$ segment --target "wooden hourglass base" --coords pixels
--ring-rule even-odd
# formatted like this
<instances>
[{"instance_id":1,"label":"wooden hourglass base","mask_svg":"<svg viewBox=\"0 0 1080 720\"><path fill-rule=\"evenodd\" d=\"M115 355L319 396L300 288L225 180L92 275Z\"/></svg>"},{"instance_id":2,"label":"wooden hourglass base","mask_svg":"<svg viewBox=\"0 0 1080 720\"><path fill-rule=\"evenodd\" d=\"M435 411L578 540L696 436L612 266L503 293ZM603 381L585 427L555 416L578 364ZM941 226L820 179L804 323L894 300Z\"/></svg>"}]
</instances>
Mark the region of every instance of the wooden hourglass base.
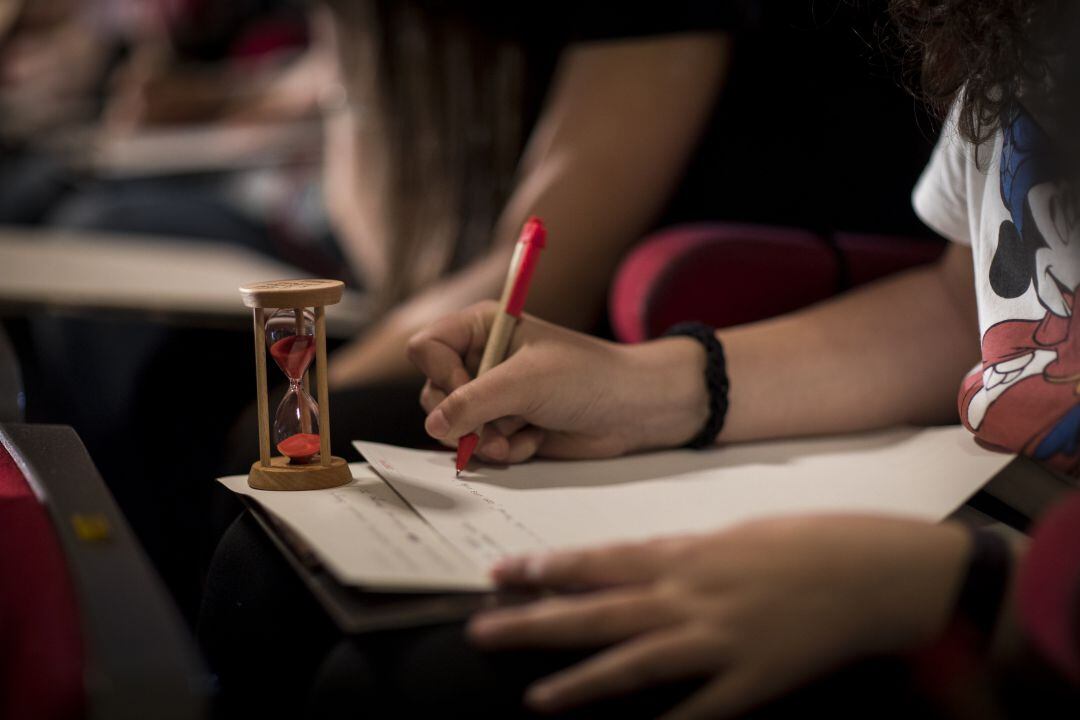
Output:
<instances>
[{"instance_id":1,"label":"wooden hourglass base","mask_svg":"<svg viewBox=\"0 0 1080 720\"><path fill-rule=\"evenodd\" d=\"M323 466L317 462L307 465L291 465L287 457L272 457L270 467L263 467L259 461L253 463L249 476L248 485L255 489L279 491L291 491L323 489L336 487L349 483L352 478L350 470L345 460L339 457L333 456L328 466Z\"/></svg>"}]
</instances>

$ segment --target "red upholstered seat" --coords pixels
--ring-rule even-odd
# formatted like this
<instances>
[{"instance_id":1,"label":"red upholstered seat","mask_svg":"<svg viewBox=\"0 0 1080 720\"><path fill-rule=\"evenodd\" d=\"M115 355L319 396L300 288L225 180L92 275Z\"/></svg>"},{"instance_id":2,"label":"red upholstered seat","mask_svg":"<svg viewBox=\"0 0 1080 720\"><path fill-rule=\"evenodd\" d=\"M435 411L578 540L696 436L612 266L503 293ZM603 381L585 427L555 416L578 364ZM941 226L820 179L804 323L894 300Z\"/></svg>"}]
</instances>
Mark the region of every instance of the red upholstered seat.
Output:
<instances>
[{"instance_id":1,"label":"red upholstered seat","mask_svg":"<svg viewBox=\"0 0 1080 720\"><path fill-rule=\"evenodd\" d=\"M746 225L704 224L665 229L644 240L623 262L615 277L609 303L615 336L623 342L639 342L656 336L678 321L697 320L720 328L745 323L789 312L827 298L841 290L937 258L943 246L941 242L855 234L837 235L832 244L813 232L786 228Z\"/></svg>"},{"instance_id":2,"label":"red upholstered seat","mask_svg":"<svg viewBox=\"0 0 1080 720\"><path fill-rule=\"evenodd\" d=\"M83 663L83 643L75 595L62 550L49 516L6 449L0 443L0 718L33 718L37 720L53 720L82 717L84 704Z\"/></svg>"},{"instance_id":3,"label":"red upholstered seat","mask_svg":"<svg viewBox=\"0 0 1080 720\"><path fill-rule=\"evenodd\" d=\"M939 240L866 234L841 233L834 236L833 241L844 260L850 286L857 286L908 268L934 261L942 254L945 244Z\"/></svg>"}]
</instances>

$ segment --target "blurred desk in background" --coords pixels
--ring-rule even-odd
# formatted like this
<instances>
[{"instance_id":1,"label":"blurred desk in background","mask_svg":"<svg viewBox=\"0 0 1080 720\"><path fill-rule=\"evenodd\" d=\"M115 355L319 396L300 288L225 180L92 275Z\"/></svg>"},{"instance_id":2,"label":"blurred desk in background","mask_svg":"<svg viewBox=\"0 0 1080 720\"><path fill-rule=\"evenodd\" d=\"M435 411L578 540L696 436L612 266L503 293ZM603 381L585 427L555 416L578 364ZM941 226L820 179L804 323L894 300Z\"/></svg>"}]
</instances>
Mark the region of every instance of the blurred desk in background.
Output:
<instances>
[{"instance_id":1,"label":"blurred desk in background","mask_svg":"<svg viewBox=\"0 0 1080 720\"><path fill-rule=\"evenodd\" d=\"M249 328L252 314L241 302L238 287L251 281L311 277L301 270L246 249L226 243L64 231L41 231L18 228L0 228L0 313L7 314L43 311L73 314L110 313L148 318L167 322ZM327 309L327 334L339 338L350 338L362 329L370 318L369 304L363 295L349 290L341 303Z\"/></svg>"},{"instance_id":2,"label":"blurred desk in background","mask_svg":"<svg viewBox=\"0 0 1080 720\"><path fill-rule=\"evenodd\" d=\"M93 128L73 131L56 139L50 147L74 167L102 178L138 178L213 173L224 173L300 165L319 166L322 148L322 127L319 121L247 124L211 124L143 130L130 134L110 135Z\"/></svg>"}]
</instances>

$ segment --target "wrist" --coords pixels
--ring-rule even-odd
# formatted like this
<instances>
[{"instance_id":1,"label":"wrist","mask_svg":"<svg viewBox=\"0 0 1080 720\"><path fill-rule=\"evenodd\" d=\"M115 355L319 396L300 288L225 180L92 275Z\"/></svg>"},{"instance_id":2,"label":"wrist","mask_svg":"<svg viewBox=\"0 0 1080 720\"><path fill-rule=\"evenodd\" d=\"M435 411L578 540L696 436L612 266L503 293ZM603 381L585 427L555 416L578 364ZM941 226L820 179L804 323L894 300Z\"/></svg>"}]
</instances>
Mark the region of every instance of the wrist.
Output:
<instances>
[{"instance_id":1,"label":"wrist","mask_svg":"<svg viewBox=\"0 0 1080 720\"><path fill-rule=\"evenodd\" d=\"M621 347L629 356L630 375L627 387L632 388L638 405L634 414L634 435L631 442L634 450L682 447L699 433L709 418L709 395L705 380L706 352L698 341L685 337L670 337L636 345Z\"/></svg>"},{"instance_id":2,"label":"wrist","mask_svg":"<svg viewBox=\"0 0 1080 720\"><path fill-rule=\"evenodd\" d=\"M898 555L891 564L891 578L878 584L879 595L876 604L880 612L874 626L892 629L881 638L885 645L875 649L890 652L907 652L929 645L944 632L950 620L971 546L970 536L966 529L952 522L934 526L928 526L916 536L907 539L907 548L898 548Z\"/></svg>"}]
</instances>

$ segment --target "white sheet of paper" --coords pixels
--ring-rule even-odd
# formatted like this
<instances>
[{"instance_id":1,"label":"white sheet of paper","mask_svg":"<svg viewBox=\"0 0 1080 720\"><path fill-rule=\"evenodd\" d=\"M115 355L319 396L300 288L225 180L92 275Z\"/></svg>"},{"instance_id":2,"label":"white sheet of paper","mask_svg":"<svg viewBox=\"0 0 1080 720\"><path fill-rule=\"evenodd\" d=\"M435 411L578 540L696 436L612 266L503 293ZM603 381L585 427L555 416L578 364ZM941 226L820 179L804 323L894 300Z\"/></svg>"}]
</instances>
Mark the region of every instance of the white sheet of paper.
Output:
<instances>
[{"instance_id":1,"label":"white sheet of paper","mask_svg":"<svg viewBox=\"0 0 1080 720\"><path fill-rule=\"evenodd\" d=\"M719 529L754 518L820 512L889 514L938 521L950 514L1013 458L1009 455L983 450L961 426L929 429L898 429L854 436L746 444L706 451L679 450L601 461L578 462L538 461L511 467L474 466L455 480L452 453L414 450L367 442L353 443L364 457L443 537L483 568L505 555Z\"/></svg>"},{"instance_id":2,"label":"white sheet of paper","mask_svg":"<svg viewBox=\"0 0 1080 720\"><path fill-rule=\"evenodd\" d=\"M485 590L492 585L483 567L470 560L451 545L417 514L364 463L350 464L354 481L341 487L317 491L277 492L252 489L247 485L247 476L233 476L219 479L221 483L234 492L251 497L289 526L314 552L341 583L382 591Z\"/></svg>"}]
</instances>

